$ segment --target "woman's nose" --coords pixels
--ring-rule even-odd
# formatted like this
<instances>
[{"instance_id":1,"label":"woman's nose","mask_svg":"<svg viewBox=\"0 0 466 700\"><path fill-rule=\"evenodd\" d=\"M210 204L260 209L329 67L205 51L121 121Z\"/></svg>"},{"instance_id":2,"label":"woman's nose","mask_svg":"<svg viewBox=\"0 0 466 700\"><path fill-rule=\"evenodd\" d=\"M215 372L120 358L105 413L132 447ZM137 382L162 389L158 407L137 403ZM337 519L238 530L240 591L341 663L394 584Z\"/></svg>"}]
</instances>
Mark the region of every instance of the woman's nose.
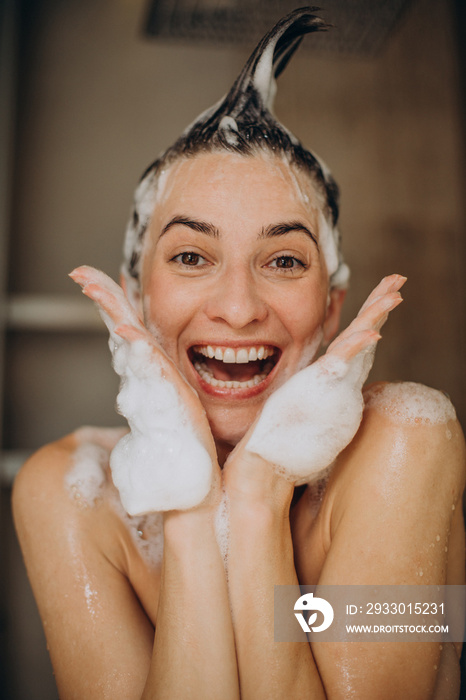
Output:
<instances>
[{"instance_id":1,"label":"woman's nose","mask_svg":"<svg viewBox=\"0 0 466 700\"><path fill-rule=\"evenodd\" d=\"M230 270L221 277L206 304L205 311L210 320L223 320L231 327L237 329L243 328L254 322L264 321L267 316L267 304L260 294L256 283L251 274L245 271L241 272Z\"/></svg>"}]
</instances>

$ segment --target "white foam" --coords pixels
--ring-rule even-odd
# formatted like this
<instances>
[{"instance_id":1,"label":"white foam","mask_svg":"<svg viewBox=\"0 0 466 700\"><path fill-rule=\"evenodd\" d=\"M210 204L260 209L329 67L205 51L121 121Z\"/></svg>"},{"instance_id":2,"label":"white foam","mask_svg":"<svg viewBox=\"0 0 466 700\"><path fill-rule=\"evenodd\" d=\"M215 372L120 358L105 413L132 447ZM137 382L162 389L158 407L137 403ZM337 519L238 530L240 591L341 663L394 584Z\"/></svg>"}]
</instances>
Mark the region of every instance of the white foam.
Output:
<instances>
[{"instance_id":1,"label":"white foam","mask_svg":"<svg viewBox=\"0 0 466 700\"><path fill-rule=\"evenodd\" d=\"M259 93L263 103L268 110L273 113L273 108L276 91L276 82L272 74L273 66L273 57L275 49L275 43L271 42L264 50L255 68L254 75L254 86Z\"/></svg>"},{"instance_id":2,"label":"white foam","mask_svg":"<svg viewBox=\"0 0 466 700\"><path fill-rule=\"evenodd\" d=\"M231 145L237 145L238 141L238 127L236 122L234 118L230 116L224 116L221 120L218 128L223 131L226 141Z\"/></svg>"},{"instance_id":3,"label":"white foam","mask_svg":"<svg viewBox=\"0 0 466 700\"><path fill-rule=\"evenodd\" d=\"M373 348L360 352L350 363L326 354L313 364L297 373L268 398L246 447L251 452L258 454L275 466L276 470L297 484L311 482L320 477L341 451L350 443L360 424L364 405L361 390L373 361Z\"/></svg>"},{"instance_id":4,"label":"white foam","mask_svg":"<svg viewBox=\"0 0 466 700\"><path fill-rule=\"evenodd\" d=\"M400 423L425 424L438 424L445 423L456 418L455 410L449 398L442 392L418 383L410 382L397 382L376 385L365 393L366 404L368 408L372 408L382 412L395 422Z\"/></svg>"},{"instance_id":5,"label":"white foam","mask_svg":"<svg viewBox=\"0 0 466 700\"><path fill-rule=\"evenodd\" d=\"M151 567L155 568L159 567L162 561L163 553L163 513L151 513L140 516L130 516L123 508L120 499L114 498L114 507L118 515L127 527L136 546L145 562Z\"/></svg>"},{"instance_id":6,"label":"white foam","mask_svg":"<svg viewBox=\"0 0 466 700\"><path fill-rule=\"evenodd\" d=\"M108 452L102 447L95 444L85 443L78 446L73 456L72 467L65 476L65 484L72 496L74 500L84 506L92 506L101 496L103 487L105 483L105 468L108 463Z\"/></svg>"},{"instance_id":7,"label":"white foam","mask_svg":"<svg viewBox=\"0 0 466 700\"><path fill-rule=\"evenodd\" d=\"M197 437L187 415L183 404L174 386L164 378L161 370L155 361L149 344L142 340L130 344L111 333L115 369L122 379L118 402L118 411L127 418L131 431L121 439L111 453L110 462L113 480L119 491L123 506L130 515L140 515L150 512L192 508L202 502L210 490L212 475L212 465L210 456Z\"/></svg>"},{"instance_id":8,"label":"white foam","mask_svg":"<svg viewBox=\"0 0 466 700\"><path fill-rule=\"evenodd\" d=\"M101 498L106 481L106 470L108 466L110 451L126 430L119 428L95 428L86 426L75 431L74 436L78 446L73 454L71 466L64 478L65 485L76 502L83 507L92 506Z\"/></svg>"}]
</instances>

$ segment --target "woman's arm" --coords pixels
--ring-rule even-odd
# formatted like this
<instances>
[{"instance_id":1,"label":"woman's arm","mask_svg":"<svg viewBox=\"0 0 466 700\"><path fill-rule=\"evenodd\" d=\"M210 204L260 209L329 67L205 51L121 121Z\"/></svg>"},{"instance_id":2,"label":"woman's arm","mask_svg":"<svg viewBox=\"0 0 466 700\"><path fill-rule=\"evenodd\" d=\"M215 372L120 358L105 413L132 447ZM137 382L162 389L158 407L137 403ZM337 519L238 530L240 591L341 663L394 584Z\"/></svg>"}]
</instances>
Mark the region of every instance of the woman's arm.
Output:
<instances>
[{"instance_id":1,"label":"woman's arm","mask_svg":"<svg viewBox=\"0 0 466 700\"><path fill-rule=\"evenodd\" d=\"M155 643L153 622L143 608L131 580L135 557L127 552L134 546L126 526L105 497L94 505L80 506L73 501L65 486L65 476L70 467L75 445L72 436L39 451L22 469L15 484L13 501L15 520L29 576L42 619L60 696L64 700L101 699L126 700L145 698L239 698L235 650L223 563L219 553L209 508L167 515L165 522L165 546L162 573L156 570L144 575L144 601L148 609L157 610Z\"/></svg>"},{"instance_id":2,"label":"woman's arm","mask_svg":"<svg viewBox=\"0 0 466 700\"><path fill-rule=\"evenodd\" d=\"M257 477L257 482L237 480L233 461L227 464L225 476L226 489L229 496L230 524L230 544L228 560L229 587L237 652L241 694L243 700L306 699L319 700L327 697L309 645L302 643L274 643L274 585L298 585L294 561L293 544L290 531L289 508L293 491L292 484L276 474L263 459L247 453L242 456L242 469Z\"/></svg>"},{"instance_id":3,"label":"woman's arm","mask_svg":"<svg viewBox=\"0 0 466 700\"><path fill-rule=\"evenodd\" d=\"M164 526L164 555L161 588L153 657L143 698L161 700L178 698L235 700L239 698L238 677L234 638L225 573L215 534L213 508L201 507L189 512L178 511L166 514Z\"/></svg>"},{"instance_id":4,"label":"woman's arm","mask_svg":"<svg viewBox=\"0 0 466 700\"><path fill-rule=\"evenodd\" d=\"M331 496L325 506L320 528L329 535L327 554L318 585L403 585L464 584L464 538L461 503L464 480L465 452L461 430L456 422L439 425L395 425L382 413L368 409L355 441L340 458L328 486ZM229 583L242 698L315 698L373 700L457 699L459 695L459 657L453 646L434 643L313 643L312 648L302 643L275 643L273 611L274 584L289 585L298 582L293 556L293 547L287 514L291 496L289 485L279 477L267 478L267 468L254 457L244 467L259 474L262 469L261 491L241 493L231 471L225 478L230 498L230 528Z\"/></svg>"}]
</instances>

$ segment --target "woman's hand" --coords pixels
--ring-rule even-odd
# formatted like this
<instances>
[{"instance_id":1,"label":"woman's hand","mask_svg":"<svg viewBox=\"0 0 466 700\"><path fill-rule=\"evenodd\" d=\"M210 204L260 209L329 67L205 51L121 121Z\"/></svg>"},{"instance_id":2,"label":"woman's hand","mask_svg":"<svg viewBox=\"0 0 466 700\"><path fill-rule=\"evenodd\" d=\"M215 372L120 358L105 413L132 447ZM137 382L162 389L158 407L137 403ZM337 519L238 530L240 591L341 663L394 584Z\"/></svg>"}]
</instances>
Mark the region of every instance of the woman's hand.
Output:
<instances>
[{"instance_id":1,"label":"woman's hand","mask_svg":"<svg viewBox=\"0 0 466 700\"><path fill-rule=\"evenodd\" d=\"M257 419L227 460L224 471L228 490L249 498L289 501L295 484L304 483L314 480L329 466L354 437L362 418L363 402L361 390L373 363L375 347L380 338L379 331L390 313L402 300L399 290L407 279L399 275L392 275L383 279L370 295L354 320L332 343L321 358L291 378L268 399Z\"/></svg>"},{"instance_id":2,"label":"woman's hand","mask_svg":"<svg viewBox=\"0 0 466 700\"><path fill-rule=\"evenodd\" d=\"M120 287L104 273L84 265L73 271L70 276L83 287L83 293L95 301L110 333L110 343L115 369L122 379L118 401L118 409L127 419L132 432L122 438L112 453L111 464L113 478L127 512L133 515L151 511L162 511L192 508L203 502L211 491L214 483L218 486L219 474L215 445L204 410L195 391L188 383L148 330Z\"/></svg>"}]
</instances>

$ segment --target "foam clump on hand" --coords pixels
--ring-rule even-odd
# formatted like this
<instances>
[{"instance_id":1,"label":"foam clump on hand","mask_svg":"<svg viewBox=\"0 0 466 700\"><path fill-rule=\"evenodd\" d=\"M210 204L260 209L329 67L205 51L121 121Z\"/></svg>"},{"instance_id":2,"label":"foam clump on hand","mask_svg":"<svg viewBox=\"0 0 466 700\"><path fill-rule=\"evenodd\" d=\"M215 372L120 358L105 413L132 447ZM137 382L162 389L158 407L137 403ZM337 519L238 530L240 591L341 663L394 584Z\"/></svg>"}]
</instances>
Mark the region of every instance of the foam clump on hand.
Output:
<instances>
[{"instance_id":1,"label":"foam clump on hand","mask_svg":"<svg viewBox=\"0 0 466 700\"><path fill-rule=\"evenodd\" d=\"M186 406L176 386L177 378L181 384L185 381L159 346L156 340L143 325L121 288L103 272L84 266L72 272L73 279L81 285L84 293L96 302L100 313L110 333L109 347L112 353L114 369L121 378L120 390L117 401L118 410L128 421L130 432L119 440L110 455L110 465L113 481L118 490L123 507L130 516L139 516L148 513L191 508L200 504L210 491L212 480L212 460L191 423ZM173 376L172 382L166 375Z\"/></svg>"},{"instance_id":2,"label":"foam clump on hand","mask_svg":"<svg viewBox=\"0 0 466 700\"><path fill-rule=\"evenodd\" d=\"M197 437L174 385L163 377L162 371L153 360L151 350L142 339L130 344L123 342L114 349L115 370L123 378L117 402L118 410L128 421L130 432L121 439L111 453L110 462L113 480L119 491L123 506L130 515L138 515L149 512L191 508L201 503L211 489L212 467L210 456Z\"/></svg>"},{"instance_id":3,"label":"foam clump on hand","mask_svg":"<svg viewBox=\"0 0 466 700\"><path fill-rule=\"evenodd\" d=\"M373 347L360 353L348 362L328 354L293 376L268 398L246 446L247 450L260 456L275 466L278 471L298 485L315 481L332 464L339 453L351 442L361 422L364 404L361 390L373 361Z\"/></svg>"}]
</instances>

